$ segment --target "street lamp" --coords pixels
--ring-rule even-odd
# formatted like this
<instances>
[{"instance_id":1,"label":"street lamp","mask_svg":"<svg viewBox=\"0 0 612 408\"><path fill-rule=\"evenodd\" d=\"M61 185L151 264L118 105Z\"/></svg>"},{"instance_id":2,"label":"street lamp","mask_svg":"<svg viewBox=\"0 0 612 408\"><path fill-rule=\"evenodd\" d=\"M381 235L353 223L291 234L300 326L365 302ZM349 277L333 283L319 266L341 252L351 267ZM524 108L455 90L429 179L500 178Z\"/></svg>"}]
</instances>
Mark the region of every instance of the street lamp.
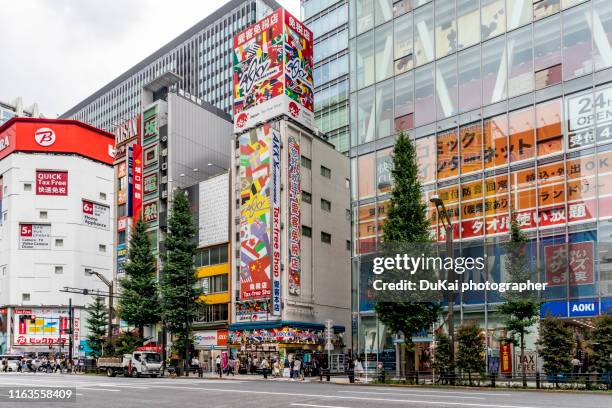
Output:
<instances>
[{"instance_id":1,"label":"street lamp","mask_svg":"<svg viewBox=\"0 0 612 408\"><path fill-rule=\"evenodd\" d=\"M84 272L88 275L94 275L98 277L108 288L109 292L108 319L108 339L110 340L112 337L112 324L113 302L113 281L108 279L102 274L87 267Z\"/></svg>"},{"instance_id":2,"label":"street lamp","mask_svg":"<svg viewBox=\"0 0 612 408\"><path fill-rule=\"evenodd\" d=\"M446 248L447 256L452 259L454 257L453 248L453 237L452 224L442 200L436 195L432 195L430 202L436 206L438 217L441 222L446 234ZM454 334L454 290L448 290L448 310L447 314L448 328L451 341L450 354L450 360L454 370L455 355L454 348L455 335ZM454 267L447 269L447 281L453 283L455 280ZM451 378L451 383L454 384L454 372Z\"/></svg>"}]
</instances>

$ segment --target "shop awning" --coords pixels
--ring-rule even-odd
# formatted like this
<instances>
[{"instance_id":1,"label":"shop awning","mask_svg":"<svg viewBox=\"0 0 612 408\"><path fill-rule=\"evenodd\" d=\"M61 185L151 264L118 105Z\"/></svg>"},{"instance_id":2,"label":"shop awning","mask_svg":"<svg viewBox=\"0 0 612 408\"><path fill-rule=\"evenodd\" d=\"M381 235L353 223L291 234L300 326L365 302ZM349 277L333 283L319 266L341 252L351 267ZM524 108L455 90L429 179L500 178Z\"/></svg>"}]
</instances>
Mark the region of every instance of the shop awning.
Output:
<instances>
[{"instance_id":1,"label":"shop awning","mask_svg":"<svg viewBox=\"0 0 612 408\"><path fill-rule=\"evenodd\" d=\"M254 322L234 323L229 325L229 330L242 330L265 329L281 328L286 326L289 327L307 330L325 330L325 325L321 323L302 322L279 320L281 321L268 321ZM340 333L345 332L345 327L342 325L334 325L333 328L335 333Z\"/></svg>"}]
</instances>

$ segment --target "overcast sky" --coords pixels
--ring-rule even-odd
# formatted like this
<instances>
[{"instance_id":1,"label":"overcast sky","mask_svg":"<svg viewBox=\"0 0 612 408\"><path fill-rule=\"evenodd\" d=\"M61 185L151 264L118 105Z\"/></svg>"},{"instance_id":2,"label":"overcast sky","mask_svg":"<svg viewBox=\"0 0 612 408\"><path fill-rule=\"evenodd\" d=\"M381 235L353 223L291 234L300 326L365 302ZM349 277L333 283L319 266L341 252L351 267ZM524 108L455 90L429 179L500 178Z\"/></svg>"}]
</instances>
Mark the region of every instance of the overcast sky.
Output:
<instances>
[{"instance_id":1,"label":"overcast sky","mask_svg":"<svg viewBox=\"0 0 612 408\"><path fill-rule=\"evenodd\" d=\"M54 117L66 111L150 54L217 9L225 0L7 0L2 2L0 17L0 100L10 102L20 95L26 107L37 101L40 110L46 117ZM300 15L299 0L276 0L299 19Z\"/></svg>"}]
</instances>

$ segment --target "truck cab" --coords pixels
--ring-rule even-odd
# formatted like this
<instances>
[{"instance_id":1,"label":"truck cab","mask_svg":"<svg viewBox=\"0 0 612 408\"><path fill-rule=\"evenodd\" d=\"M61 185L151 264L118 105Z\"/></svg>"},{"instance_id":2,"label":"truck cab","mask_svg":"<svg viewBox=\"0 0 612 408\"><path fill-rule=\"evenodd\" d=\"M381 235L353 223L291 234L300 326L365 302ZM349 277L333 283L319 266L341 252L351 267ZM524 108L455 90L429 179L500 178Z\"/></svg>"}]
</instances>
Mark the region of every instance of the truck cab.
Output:
<instances>
[{"instance_id":1,"label":"truck cab","mask_svg":"<svg viewBox=\"0 0 612 408\"><path fill-rule=\"evenodd\" d=\"M133 377L138 377L143 375L147 375L154 378L162 374L162 361L160 353L149 351L136 351L131 354L124 354L123 361L124 373L125 373Z\"/></svg>"}]
</instances>

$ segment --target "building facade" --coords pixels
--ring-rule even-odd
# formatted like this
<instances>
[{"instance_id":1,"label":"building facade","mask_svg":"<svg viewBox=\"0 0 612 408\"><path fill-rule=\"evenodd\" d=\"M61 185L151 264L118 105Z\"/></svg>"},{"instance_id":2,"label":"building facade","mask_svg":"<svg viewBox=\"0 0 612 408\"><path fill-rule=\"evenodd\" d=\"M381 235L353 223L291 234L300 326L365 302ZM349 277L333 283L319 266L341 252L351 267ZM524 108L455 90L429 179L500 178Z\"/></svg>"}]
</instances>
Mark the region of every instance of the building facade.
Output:
<instances>
[{"instance_id":1,"label":"building facade","mask_svg":"<svg viewBox=\"0 0 612 408\"><path fill-rule=\"evenodd\" d=\"M30 107L24 107L23 102L21 97L17 97L14 101L10 102L4 102L0 101L0 125L7 121L11 118L16 116L19 117L32 117L37 118L42 116L39 111L37 103L32 104Z\"/></svg>"},{"instance_id":2,"label":"building facade","mask_svg":"<svg viewBox=\"0 0 612 408\"><path fill-rule=\"evenodd\" d=\"M349 92L348 21L348 0L302 0L302 19L313 33L314 37L314 54L315 114L316 126L328 136L328 140L342 153L347 153L349 148L349 110L348 106Z\"/></svg>"},{"instance_id":3,"label":"building facade","mask_svg":"<svg viewBox=\"0 0 612 408\"><path fill-rule=\"evenodd\" d=\"M231 0L204 19L112 81L61 115L62 118L73 118L110 131L120 124L139 113L141 106L141 93L144 85L166 72L171 71L181 77L177 87L194 96L213 105L231 115L233 99L231 57L233 33L243 29L280 6L273 0Z\"/></svg>"},{"instance_id":4,"label":"building facade","mask_svg":"<svg viewBox=\"0 0 612 408\"><path fill-rule=\"evenodd\" d=\"M486 276L465 275L465 279L498 281L504 277L502 242L507 235L510 208L516 209L518 220L536 248L531 255L541 281L550 283L541 315L551 312L567 318L580 337L589 317L608 311L612 287L607 247L610 240L608 169L610 111L612 88L612 3L605 1L562 0L541 2L517 0L445 1L415 0L349 0L350 100L350 137L353 261L355 335L353 347L362 353L368 349L390 364L396 364L394 336L378 323L367 294L367 266L364 256L377 250L390 192L390 155L396 132L405 131L416 141L425 200L436 194L443 200L454 225L454 239L467 246L471 240L492 243ZM504 330L494 309L501 298L481 293L465 295L456 311L456 321L476 320L487 330L492 356L500 349L494 339ZM563 267L549 260L552 254L563 254L566 266L576 264L575 256L588 254L585 268ZM444 240L442 227L438 232L435 208L429 207L434 237ZM418 336L428 348L432 336ZM566 252L556 251L556 245L565 245Z\"/></svg>"},{"instance_id":5,"label":"building facade","mask_svg":"<svg viewBox=\"0 0 612 408\"><path fill-rule=\"evenodd\" d=\"M115 221L112 157L114 141L113 135L76 121L21 118L13 118L0 127L0 326L0 353L31 353L68 352L68 306L70 298L75 309L74 320L74 355L78 356L87 336L85 307L92 302L92 296L59 292L66 287L108 291L100 280L87 274L85 269L91 269L111 280L113 271L113 225Z\"/></svg>"}]
</instances>

